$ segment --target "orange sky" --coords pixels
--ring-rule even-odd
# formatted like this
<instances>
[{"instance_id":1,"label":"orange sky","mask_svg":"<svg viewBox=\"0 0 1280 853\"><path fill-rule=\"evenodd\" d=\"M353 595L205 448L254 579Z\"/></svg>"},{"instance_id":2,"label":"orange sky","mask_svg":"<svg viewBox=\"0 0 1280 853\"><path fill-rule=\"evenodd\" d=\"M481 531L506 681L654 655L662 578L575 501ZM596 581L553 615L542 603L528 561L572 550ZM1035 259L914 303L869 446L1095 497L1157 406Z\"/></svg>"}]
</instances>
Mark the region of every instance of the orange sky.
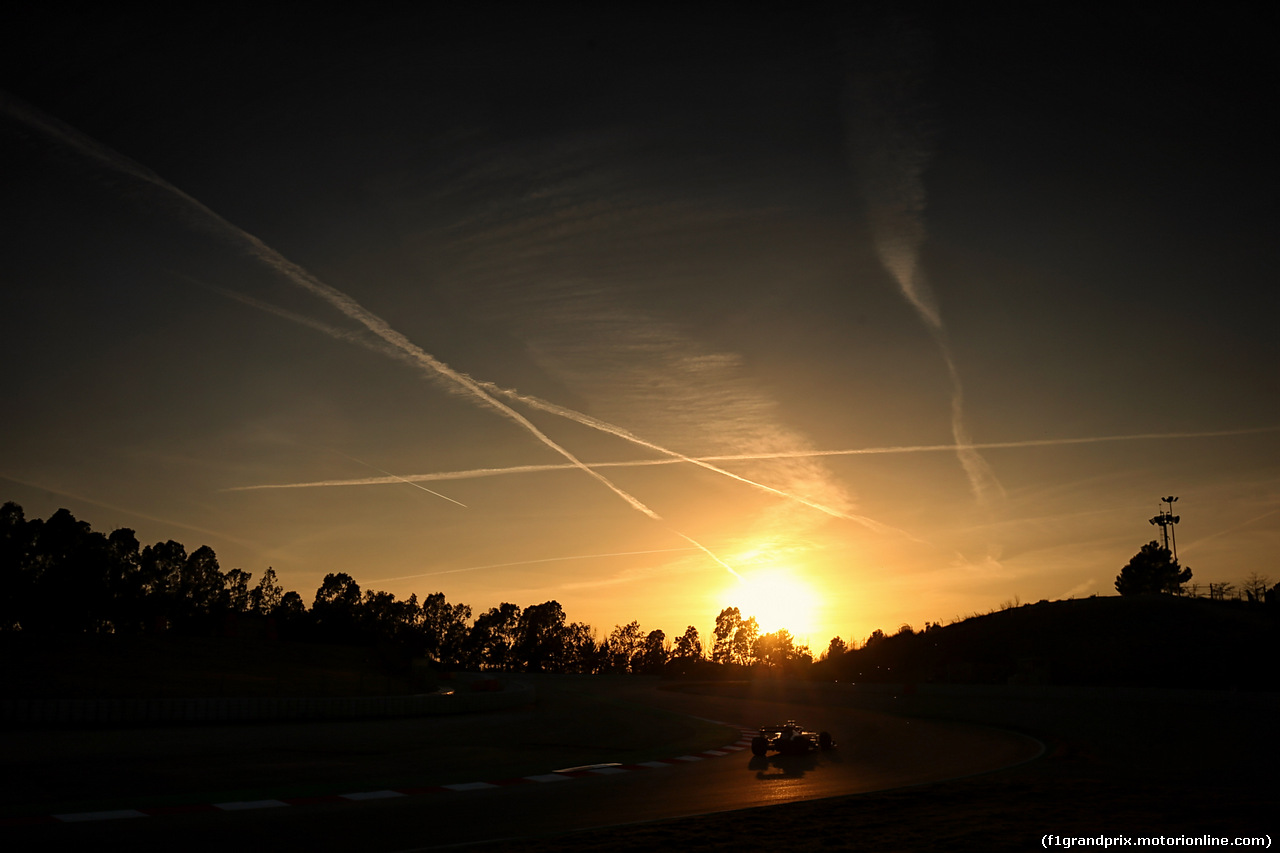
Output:
<instances>
[{"instance_id":1,"label":"orange sky","mask_svg":"<svg viewBox=\"0 0 1280 853\"><path fill-rule=\"evenodd\" d=\"M175 39L160 21L84 21L69 33L32 11L24 42L5 52L0 137L13 172L3 246L3 356L0 482L33 518L65 506L97 528L134 527L141 540L212 545L225 568L274 569L309 601L325 573L347 571L364 587L488 606L554 600L602 634L631 619L676 637L691 623L707 638L722 607L734 606L823 650L828 640L985 612L1007 601L1112 593L1117 571L1150 538L1160 496L1179 495L1178 551L1198 582L1240 581L1255 571L1280 581L1280 480L1274 167L1248 88L1248 34L1170 17L1158 38L1135 38L1151 21L1118 13L1105 30L1045 10L997 20L976 9L957 14L734 22L691 17L677 33L655 20L618 31L605 19L459 20L426 31L375 11L360 19L214 21L198 39Z\"/></svg>"}]
</instances>

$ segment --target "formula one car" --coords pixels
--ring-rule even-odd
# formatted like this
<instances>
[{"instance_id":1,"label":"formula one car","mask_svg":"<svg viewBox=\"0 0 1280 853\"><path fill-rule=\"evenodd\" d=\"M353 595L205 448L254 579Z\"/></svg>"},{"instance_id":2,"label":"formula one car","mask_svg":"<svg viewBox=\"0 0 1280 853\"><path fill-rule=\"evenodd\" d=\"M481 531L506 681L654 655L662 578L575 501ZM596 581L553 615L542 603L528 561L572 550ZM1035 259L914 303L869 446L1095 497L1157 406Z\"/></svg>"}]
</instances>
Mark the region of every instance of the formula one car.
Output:
<instances>
[{"instance_id":1,"label":"formula one car","mask_svg":"<svg viewBox=\"0 0 1280 853\"><path fill-rule=\"evenodd\" d=\"M753 738L751 748L753 755L762 756L771 750L786 755L806 754L818 750L826 751L835 748L836 744L829 733L824 731L819 733L808 731L791 719L779 725L761 727L760 734Z\"/></svg>"}]
</instances>

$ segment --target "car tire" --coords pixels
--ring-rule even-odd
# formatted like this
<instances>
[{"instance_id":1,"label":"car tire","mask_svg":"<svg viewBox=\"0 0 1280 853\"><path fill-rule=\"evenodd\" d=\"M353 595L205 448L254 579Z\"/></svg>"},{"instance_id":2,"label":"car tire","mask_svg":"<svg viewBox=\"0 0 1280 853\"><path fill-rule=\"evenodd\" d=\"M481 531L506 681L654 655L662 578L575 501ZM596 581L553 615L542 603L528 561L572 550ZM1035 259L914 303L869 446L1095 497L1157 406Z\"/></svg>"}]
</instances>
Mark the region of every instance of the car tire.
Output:
<instances>
[{"instance_id":1,"label":"car tire","mask_svg":"<svg viewBox=\"0 0 1280 853\"><path fill-rule=\"evenodd\" d=\"M762 756L767 752L768 742L763 736L758 736L753 739L751 745L751 751L753 755Z\"/></svg>"},{"instance_id":2,"label":"car tire","mask_svg":"<svg viewBox=\"0 0 1280 853\"><path fill-rule=\"evenodd\" d=\"M826 751L832 749L834 746L834 742L829 732L824 731L819 734L819 745L821 750Z\"/></svg>"}]
</instances>

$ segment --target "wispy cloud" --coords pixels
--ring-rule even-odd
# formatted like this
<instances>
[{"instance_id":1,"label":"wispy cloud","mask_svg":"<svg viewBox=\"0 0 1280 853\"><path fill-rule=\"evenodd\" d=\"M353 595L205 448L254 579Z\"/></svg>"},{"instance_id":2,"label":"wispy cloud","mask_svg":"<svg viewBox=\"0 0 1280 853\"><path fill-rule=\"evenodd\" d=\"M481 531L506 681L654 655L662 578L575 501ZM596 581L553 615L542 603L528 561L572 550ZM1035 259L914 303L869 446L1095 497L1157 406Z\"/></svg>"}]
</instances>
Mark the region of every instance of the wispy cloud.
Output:
<instances>
[{"instance_id":1,"label":"wispy cloud","mask_svg":"<svg viewBox=\"0 0 1280 853\"><path fill-rule=\"evenodd\" d=\"M964 391L934 291L920 265L920 252L926 236L924 172L933 156L932 127L924 94L931 50L926 36L902 18L890 17L856 45L857 70L850 75L846 113L852 155L861 181L876 250L882 264L931 333L945 363L951 385L951 423L956 453L978 501L985 506L1004 498L1004 488L971 439L964 417Z\"/></svg>"},{"instance_id":2,"label":"wispy cloud","mask_svg":"<svg viewBox=\"0 0 1280 853\"><path fill-rule=\"evenodd\" d=\"M482 383L432 356L346 293L326 283L240 227L232 223L152 171L57 120L44 115L9 96L0 94L0 110L82 155L91 158L112 171L127 176L159 190L188 224L234 245L294 285L324 301L382 341L371 348L385 351L388 346L397 359L409 362L451 391L492 409L521 427L532 437L567 460L570 465L601 483L646 517L660 521L658 513L588 465L499 398L517 396L524 402L690 463L692 458L643 440L618 427L547 402L509 392L502 395L493 383ZM883 526L872 520L839 511L803 496L763 484L704 463L695 463L741 482L816 509L875 528ZM325 324L309 321L249 298L242 301L340 338L353 341L350 335ZM728 565L687 535L678 534L728 569Z\"/></svg>"},{"instance_id":3,"label":"wispy cloud","mask_svg":"<svg viewBox=\"0 0 1280 853\"><path fill-rule=\"evenodd\" d=\"M873 529L885 529L873 519L836 508L788 490L778 488L721 468L711 463L720 459L746 461L801 459L824 455L805 451L787 451L770 454L742 454L719 457L695 457L684 454L643 438L626 429L566 407L486 381L476 381L476 385L495 397L503 397L531 408L550 413L665 455L666 459L619 464L631 467L647 464L689 463L790 501L798 503L831 516L853 521ZM316 330L342 341L350 342L412 364L417 363L401 348L391 346L381 339L373 340L242 294L219 288L211 288L238 301ZM440 475L437 479L458 479L509 473L582 469L584 463L578 461L567 465L533 465L501 469L481 469L464 474ZM309 484L305 485L374 484L400 480L399 475L387 475L391 478L370 478ZM421 482L425 475L415 475L404 481ZM607 463L587 466L594 468L610 467ZM245 490L256 487L241 487L233 490Z\"/></svg>"},{"instance_id":4,"label":"wispy cloud","mask_svg":"<svg viewBox=\"0 0 1280 853\"><path fill-rule=\"evenodd\" d=\"M494 393L510 397L531 406L566 418L638 445L668 455L668 460L652 460L649 464L673 463L682 462L697 466L785 499L793 501L832 516L859 522L870 527L878 526L873 520L829 506L796 493L774 487L734 473L713 464L711 460L717 457L697 457L689 456L637 436L629 431L592 417L518 392L494 388ZM799 459L814 456L803 451L788 451L771 454L740 454L723 458L757 461L765 459Z\"/></svg>"},{"instance_id":5,"label":"wispy cloud","mask_svg":"<svg viewBox=\"0 0 1280 853\"><path fill-rule=\"evenodd\" d=\"M177 209L190 224L236 245L295 285L313 294L368 330L409 359L431 377L440 381L451 390L495 410L521 427L537 440L604 485L640 512L653 519L661 517L642 502L585 465L573 454L547 436L523 416L485 390L469 375L455 370L414 344L380 317L367 309L347 294L329 285L267 245L262 240L231 223L191 196L141 165L59 121L44 115L4 93L0 93L0 107L12 117L117 173L126 175L162 191L169 200L177 202Z\"/></svg>"}]
</instances>

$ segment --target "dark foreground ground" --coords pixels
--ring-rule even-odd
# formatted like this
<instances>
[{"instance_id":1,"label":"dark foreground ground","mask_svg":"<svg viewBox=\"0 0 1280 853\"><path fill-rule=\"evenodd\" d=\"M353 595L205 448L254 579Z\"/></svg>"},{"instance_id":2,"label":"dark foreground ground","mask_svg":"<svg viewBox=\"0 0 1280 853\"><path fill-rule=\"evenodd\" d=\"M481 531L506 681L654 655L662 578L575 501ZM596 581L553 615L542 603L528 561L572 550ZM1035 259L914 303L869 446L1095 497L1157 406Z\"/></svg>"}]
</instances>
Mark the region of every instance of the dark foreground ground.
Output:
<instances>
[{"instance_id":1,"label":"dark foreground ground","mask_svg":"<svg viewBox=\"0 0 1280 853\"><path fill-rule=\"evenodd\" d=\"M718 851L751 849L909 851L1014 850L1042 848L1051 834L1063 840L1111 838L1113 847L1138 846L1138 837L1167 839L1160 846L1175 846L1175 838L1211 836L1228 839L1227 845L1198 845L1199 850L1233 845L1236 838L1259 838L1264 849L1277 841L1280 755L1276 734L1277 696L1250 694L1191 694L1175 691L1133 691L1063 700L1023 702L955 697L888 695L857 700L856 704L915 715L976 721L981 716L1042 738L1048 747L1045 757L1009 770L945 783L623 827L597 832L478 846L477 850L579 851L676 849Z\"/></svg>"},{"instance_id":2,"label":"dark foreground ground","mask_svg":"<svg viewBox=\"0 0 1280 853\"><path fill-rule=\"evenodd\" d=\"M1275 791L1240 785L1204 787L1101 779L1096 774L1068 761L1053 767L1003 773L987 777L877 794L869 794L612 829L604 832L473 847L481 851L514 850L545 851L646 850L665 849L724 851L745 849L909 851L1020 850L1039 848L1046 833L1066 837L1211 835L1231 838L1275 833Z\"/></svg>"},{"instance_id":3,"label":"dark foreground ground","mask_svg":"<svg viewBox=\"0 0 1280 853\"><path fill-rule=\"evenodd\" d=\"M792 701L832 702L877 711L1000 726L1034 735L1048 745L1044 758L999 773L904 789L471 847L482 851L515 850L852 850L894 851L1021 850L1041 847L1045 835L1067 839L1132 838L1204 837L1277 839L1280 766L1280 697L1273 693L1106 689L1053 690L985 688L895 690L889 687L809 686L766 682L687 685L636 679L657 687ZM503 721L501 735L519 740L520 752L504 742L503 759L545 769L542 752L563 753L563 742L580 742L583 726L603 732L612 750L629 744L641 760L650 746L662 754L675 743L688 750L719 745L721 733L704 731L685 718L651 714L579 695L584 685L568 679L540 687L538 705ZM46 801L63 808L77 799L121 786L121 772L108 749L139 735L137 731L0 731L4 801L0 814L30 814ZM326 652L323 668L306 661L271 661L258 650L247 650L239 663L210 653L200 693L214 683L240 693L247 672L277 695L313 690L318 682L335 695L387 689L363 676L369 660L344 661ZM392 783L399 765L424 766L417 749L431 751L433 767L441 762L438 742L417 746L389 724L375 727L395 748L342 741L320 756L329 763L309 768L307 777L328 785L326 771L351 780ZM217 761L197 760L157 745L174 775L163 784L180 798L188 794L176 786L195 765L201 772L189 782L203 793L216 779ZM130 684L134 673L164 671L160 657L144 668L112 648L112 682L121 691L177 690L168 680ZM63 650L62 668L43 661L32 680L41 686L83 684L81 649ZM504 740L495 734L458 742L460 766L499 766L483 745ZM247 726L230 740L265 760L251 738L261 727ZM155 650L179 656L189 677L201 649ZM296 755L279 759L281 778L296 776ZM304 726L311 735L325 735L340 724ZM297 745L276 736L273 748L286 754ZM133 792L121 789L119 807L136 805ZM17 656L6 655L4 670L17 677ZM173 730L195 750L203 739ZM142 777L162 771L139 759ZM477 722L453 717L447 726L472 726ZM570 763L603 760L586 753ZM516 775L527 767L498 768ZM48 673L65 671L62 683Z\"/></svg>"}]
</instances>

